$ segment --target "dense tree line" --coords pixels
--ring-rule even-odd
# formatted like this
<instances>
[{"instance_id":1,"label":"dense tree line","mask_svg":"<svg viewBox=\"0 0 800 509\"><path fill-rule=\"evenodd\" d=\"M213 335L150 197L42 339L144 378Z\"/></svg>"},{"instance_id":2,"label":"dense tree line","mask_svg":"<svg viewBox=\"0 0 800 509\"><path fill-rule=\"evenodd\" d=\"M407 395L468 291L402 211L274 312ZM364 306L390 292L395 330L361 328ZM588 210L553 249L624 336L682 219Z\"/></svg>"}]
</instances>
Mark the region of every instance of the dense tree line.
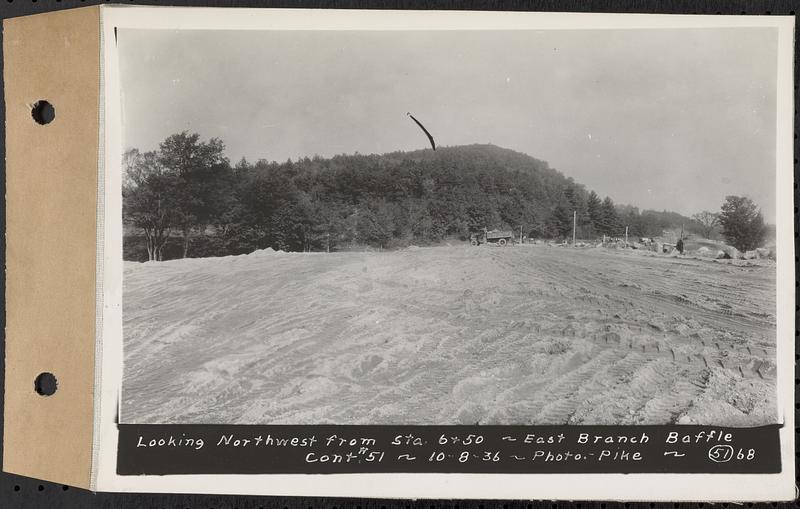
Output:
<instances>
[{"instance_id":1,"label":"dense tree line","mask_svg":"<svg viewBox=\"0 0 800 509\"><path fill-rule=\"evenodd\" d=\"M158 260L181 257L241 254L268 247L289 251L329 251L360 247L393 248L416 244L431 244L447 239L467 239L471 233L487 228L511 229L533 238L566 238L572 235L573 211L577 216L577 238L592 239L605 235L621 237L627 225L631 237L660 235L664 229L686 226L700 228L701 224L678 214L618 206L608 197L603 198L531 156L490 145L474 145L374 155L340 155L330 158L315 157L283 162L241 160L233 166L224 155L224 143L217 139L202 141L198 135L185 132L168 137L155 152L131 150L124 155L123 216L125 226L125 258L131 260Z\"/></svg>"}]
</instances>

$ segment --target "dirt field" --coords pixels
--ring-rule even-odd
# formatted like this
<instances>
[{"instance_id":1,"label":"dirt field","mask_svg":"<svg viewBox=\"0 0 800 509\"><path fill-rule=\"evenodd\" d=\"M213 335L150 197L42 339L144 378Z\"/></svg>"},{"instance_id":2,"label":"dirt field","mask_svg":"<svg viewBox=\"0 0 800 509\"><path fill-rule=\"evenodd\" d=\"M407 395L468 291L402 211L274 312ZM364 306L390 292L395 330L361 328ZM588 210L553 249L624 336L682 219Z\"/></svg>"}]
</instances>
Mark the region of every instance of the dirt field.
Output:
<instances>
[{"instance_id":1,"label":"dirt field","mask_svg":"<svg viewBox=\"0 0 800 509\"><path fill-rule=\"evenodd\" d=\"M123 422L154 423L521 424L662 424L675 422L740 426L775 422L775 265L677 258L627 250L577 249L537 245L500 248L459 246L374 253L287 253L263 251L243 256L125 265Z\"/></svg>"}]
</instances>

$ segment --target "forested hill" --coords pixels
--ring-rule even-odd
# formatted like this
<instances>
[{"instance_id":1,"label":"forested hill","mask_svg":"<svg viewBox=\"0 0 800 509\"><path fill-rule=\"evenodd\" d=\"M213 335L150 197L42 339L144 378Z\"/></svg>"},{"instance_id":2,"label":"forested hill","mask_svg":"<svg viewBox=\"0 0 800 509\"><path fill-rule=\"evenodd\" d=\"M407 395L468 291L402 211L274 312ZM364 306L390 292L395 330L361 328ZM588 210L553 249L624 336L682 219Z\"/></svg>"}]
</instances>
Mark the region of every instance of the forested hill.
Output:
<instances>
[{"instance_id":1,"label":"forested hill","mask_svg":"<svg viewBox=\"0 0 800 509\"><path fill-rule=\"evenodd\" d=\"M561 238L571 235L573 210L578 212L578 238L590 239L604 234L620 237L628 225L632 236L660 234L663 228L674 226L675 216L688 224L691 220L678 215L615 206L609 198L602 199L539 159L492 145L470 145L373 155L340 155L329 158L314 157L280 163L263 160L253 163L242 160L232 166L223 155L224 146L220 140L200 141L198 136L182 133L167 138L156 152L141 153L135 150L125 153L124 219L126 224L125 259L139 260L239 254L269 247L291 251L325 251L367 246L389 248L436 243L446 239L467 239L470 233L487 228L512 229L530 237Z\"/></svg>"}]
</instances>

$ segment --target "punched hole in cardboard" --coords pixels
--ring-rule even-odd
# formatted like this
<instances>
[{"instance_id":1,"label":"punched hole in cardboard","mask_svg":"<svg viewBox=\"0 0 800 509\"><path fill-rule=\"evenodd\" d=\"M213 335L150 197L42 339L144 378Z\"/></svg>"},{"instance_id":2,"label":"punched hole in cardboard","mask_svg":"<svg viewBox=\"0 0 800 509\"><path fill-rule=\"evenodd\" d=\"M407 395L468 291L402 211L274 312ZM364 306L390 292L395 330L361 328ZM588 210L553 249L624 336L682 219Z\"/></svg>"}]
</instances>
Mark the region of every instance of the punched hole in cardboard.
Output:
<instances>
[{"instance_id":1,"label":"punched hole in cardboard","mask_svg":"<svg viewBox=\"0 0 800 509\"><path fill-rule=\"evenodd\" d=\"M33 104L31 112L33 118L39 125L44 125L51 123L55 118L55 109L52 104L45 100L40 100Z\"/></svg>"},{"instance_id":2,"label":"punched hole in cardboard","mask_svg":"<svg viewBox=\"0 0 800 509\"><path fill-rule=\"evenodd\" d=\"M44 396L51 396L57 391L58 385L56 377L52 373L44 372L37 376L34 383L34 387L37 394Z\"/></svg>"}]
</instances>

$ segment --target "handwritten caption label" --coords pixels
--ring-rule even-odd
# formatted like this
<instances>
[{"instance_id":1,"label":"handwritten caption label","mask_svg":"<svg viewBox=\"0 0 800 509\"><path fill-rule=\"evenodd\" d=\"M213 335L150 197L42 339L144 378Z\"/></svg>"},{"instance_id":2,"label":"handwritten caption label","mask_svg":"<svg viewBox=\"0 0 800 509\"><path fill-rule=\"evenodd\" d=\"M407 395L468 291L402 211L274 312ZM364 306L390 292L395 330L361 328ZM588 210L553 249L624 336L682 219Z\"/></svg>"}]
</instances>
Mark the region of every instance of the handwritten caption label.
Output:
<instances>
[{"instance_id":1,"label":"handwritten caption label","mask_svg":"<svg viewBox=\"0 0 800 509\"><path fill-rule=\"evenodd\" d=\"M725 428L690 426L542 426L286 426L120 425L118 468L119 474L222 473L355 473L361 472L564 473L668 472L683 473L780 472L777 426L754 428Z\"/></svg>"}]
</instances>

